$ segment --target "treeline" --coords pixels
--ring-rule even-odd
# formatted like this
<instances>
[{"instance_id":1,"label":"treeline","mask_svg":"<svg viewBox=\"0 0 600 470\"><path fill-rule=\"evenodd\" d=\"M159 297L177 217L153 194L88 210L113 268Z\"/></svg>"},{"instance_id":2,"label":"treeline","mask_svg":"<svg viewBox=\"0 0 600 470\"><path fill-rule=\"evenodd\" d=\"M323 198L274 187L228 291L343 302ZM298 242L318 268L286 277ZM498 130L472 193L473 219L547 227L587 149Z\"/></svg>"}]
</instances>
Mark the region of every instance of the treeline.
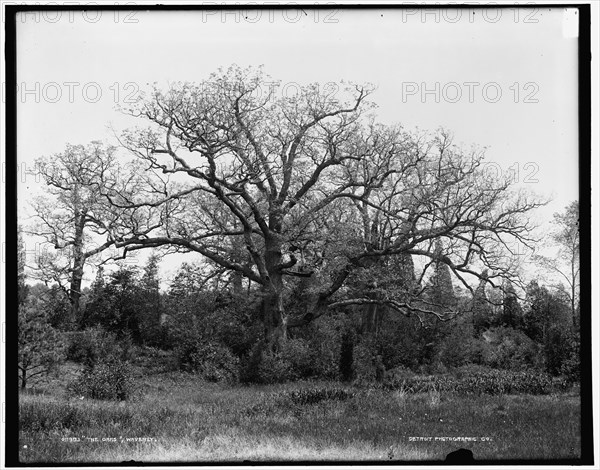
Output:
<instances>
[{"instance_id":1,"label":"treeline","mask_svg":"<svg viewBox=\"0 0 600 470\"><path fill-rule=\"evenodd\" d=\"M51 365L66 359L82 362L87 367L78 387L88 386L99 380L94 374L103 374L100 383L125 381L123 365L143 352L154 351L166 367L198 374L203 380L254 383L272 383L302 379L318 379L365 382L383 381L405 373L441 374L463 367L501 369L515 371L542 371L575 382L579 380L579 311L571 312L569 295L558 287L548 287L533 281L527 286L524 299L518 299L514 288L490 289L484 279L473 293L452 287L447 265L440 264L421 290L424 305L451 305L458 315L446 318L442 315L402 315L392 309L374 305L343 307L306 325L288 330L288 338L274 351L266 347L261 316L262 292L251 284L243 287L236 278L225 275L206 275L205 265L183 264L165 291L161 292L157 257L152 255L144 267L122 265L110 273L100 268L92 285L83 291L80 315L73 324L68 297L64 290L39 284L29 287L23 284L22 305L23 314L19 316L19 333L22 387L36 372L49 370ZM392 289L393 281L406 284L397 289L416 289L411 264L401 260L386 284L377 288ZM287 298L285 307L291 311L307 309L303 293L307 286L300 281ZM372 297L376 289L360 278L351 286ZM29 369L29 377L22 372Z\"/></svg>"}]
</instances>

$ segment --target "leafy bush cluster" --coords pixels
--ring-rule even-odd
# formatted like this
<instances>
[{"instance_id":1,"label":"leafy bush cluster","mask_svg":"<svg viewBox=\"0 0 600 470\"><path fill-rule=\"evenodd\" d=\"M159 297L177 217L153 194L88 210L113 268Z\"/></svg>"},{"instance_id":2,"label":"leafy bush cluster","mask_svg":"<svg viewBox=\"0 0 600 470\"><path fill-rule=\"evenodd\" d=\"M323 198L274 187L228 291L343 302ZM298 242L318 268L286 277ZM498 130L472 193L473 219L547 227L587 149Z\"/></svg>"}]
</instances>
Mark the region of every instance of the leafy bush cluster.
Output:
<instances>
[{"instance_id":1,"label":"leafy bush cluster","mask_svg":"<svg viewBox=\"0 0 600 470\"><path fill-rule=\"evenodd\" d=\"M205 343L197 343L197 346L191 356L191 362L196 372L207 381L214 382L218 382L222 381L233 382L237 381L238 376L239 360L228 348L220 344L212 342Z\"/></svg>"},{"instance_id":2,"label":"leafy bush cluster","mask_svg":"<svg viewBox=\"0 0 600 470\"><path fill-rule=\"evenodd\" d=\"M94 399L107 400L126 400L132 397L135 391L134 386L131 369L127 362L119 360L103 360L96 363L92 366L87 366L77 380L69 386L70 390L73 395Z\"/></svg>"},{"instance_id":3,"label":"leafy bush cluster","mask_svg":"<svg viewBox=\"0 0 600 470\"><path fill-rule=\"evenodd\" d=\"M508 369L513 370L525 370L533 367L537 367L541 366L540 360L541 356L541 347L519 330L506 327L491 328L484 333L486 340L480 342L482 363L494 368Z\"/></svg>"},{"instance_id":4,"label":"leafy bush cluster","mask_svg":"<svg viewBox=\"0 0 600 470\"><path fill-rule=\"evenodd\" d=\"M319 375L317 356L310 346L309 342L301 338L294 338L283 342L277 352L268 351L264 341L257 342L242 365L240 373L240 380L245 383L273 384L313 377Z\"/></svg>"},{"instance_id":5,"label":"leafy bush cluster","mask_svg":"<svg viewBox=\"0 0 600 470\"><path fill-rule=\"evenodd\" d=\"M81 331L76 331L67 333L68 337L67 359L91 367L95 364L102 361L109 362L120 360L130 360L131 344L130 337L126 336L121 340L117 339L116 334L105 330L99 326L94 326Z\"/></svg>"},{"instance_id":6,"label":"leafy bush cluster","mask_svg":"<svg viewBox=\"0 0 600 470\"><path fill-rule=\"evenodd\" d=\"M368 340L366 340L353 347L353 377L357 383L367 383L372 382L376 379L375 368L375 362L374 360L376 352L375 346L373 342Z\"/></svg>"},{"instance_id":7,"label":"leafy bush cluster","mask_svg":"<svg viewBox=\"0 0 600 470\"><path fill-rule=\"evenodd\" d=\"M93 326L82 331L68 332L68 338L67 359L84 365L84 369L76 380L69 384L69 391L73 396L104 400L126 400L132 397L135 393L133 382L132 371L129 362L133 355L131 336L125 333L120 340L116 334L106 330L100 326Z\"/></svg>"},{"instance_id":8,"label":"leafy bush cluster","mask_svg":"<svg viewBox=\"0 0 600 470\"><path fill-rule=\"evenodd\" d=\"M227 347L219 343L212 341L208 341L200 337L187 336L180 341L179 345L176 347L175 352L180 370L197 373L204 379L211 382L226 381L234 382L238 379L239 360Z\"/></svg>"},{"instance_id":9,"label":"leafy bush cluster","mask_svg":"<svg viewBox=\"0 0 600 470\"><path fill-rule=\"evenodd\" d=\"M404 390L410 393L422 393L434 390L464 395L473 394L479 395L484 394L494 395L509 394L550 394L555 388L552 378L547 374L535 371L520 371L516 372L503 370L489 370L489 371L460 376L445 375L437 376L418 376L399 379L387 379L383 387L390 390Z\"/></svg>"}]
</instances>

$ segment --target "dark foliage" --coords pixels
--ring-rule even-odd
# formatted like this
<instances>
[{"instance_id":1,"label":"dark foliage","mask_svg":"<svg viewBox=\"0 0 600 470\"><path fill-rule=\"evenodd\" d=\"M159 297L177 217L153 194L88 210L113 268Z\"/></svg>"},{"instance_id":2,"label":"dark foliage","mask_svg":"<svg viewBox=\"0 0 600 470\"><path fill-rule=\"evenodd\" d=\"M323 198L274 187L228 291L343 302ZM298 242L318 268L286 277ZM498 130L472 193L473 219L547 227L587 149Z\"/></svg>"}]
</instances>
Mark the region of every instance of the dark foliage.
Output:
<instances>
[{"instance_id":1,"label":"dark foliage","mask_svg":"<svg viewBox=\"0 0 600 470\"><path fill-rule=\"evenodd\" d=\"M351 332L346 332L342 338L341 350L340 359L340 375L343 381L347 382L352 380L353 376L353 349L354 347L353 336Z\"/></svg>"},{"instance_id":2,"label":"dark foliage","mask_svg":"<svg viewBox=\"0 0 600 470\"><path fill-rule=\"evenodd\" d=\"M68 333L67 359L83 364L90 367L99 362L103 361L126 360L130 359L131 346L129 337L125 336L122 340L118 340L114 333L106 331L100 327L94 327L81 331Z\"/></svg>"}]
</instances>

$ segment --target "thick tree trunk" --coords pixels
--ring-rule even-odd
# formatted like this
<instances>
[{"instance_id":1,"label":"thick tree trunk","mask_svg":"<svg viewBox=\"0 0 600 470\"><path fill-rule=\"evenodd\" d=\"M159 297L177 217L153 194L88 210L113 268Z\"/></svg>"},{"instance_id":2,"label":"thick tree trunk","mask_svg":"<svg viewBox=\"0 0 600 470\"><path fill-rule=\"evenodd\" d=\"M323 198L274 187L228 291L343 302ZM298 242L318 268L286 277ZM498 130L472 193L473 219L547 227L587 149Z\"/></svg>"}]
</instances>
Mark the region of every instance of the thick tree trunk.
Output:
<instances>
[{"instance_id":1,"label":"thick tree trunk","mask_svg":"<svg viewBox=\"0 0 600 470\"><path fill-rule=\"evenodd\" d=\"M69 294L69 299L71 306L70 318L67 319L67 327L73 327L80 319L80 309L81 289L85 259L83 251L83 233L85 222L85 214L78 214L75 219L75 234L73 248L73 263L71 280Z\"/></svg>"},{"instance_id":2,"label":"thick tree trunk","mask_svg":"<svg viewBox=\"0 0 600 470\"><path fill-rule=\"evenodd\" d=\"M367 305L363 309L362 328L363 332L368 333L372 333L377 336L381 328L383 316L385 310L382 306L375 304Z\"/></svg>"},{"instance_id":3,"label":"thick tree trunk","mask_svg":"<svg viewBox=\"0 0 600 470\"><path fill-rule=\"evenodd\" d=\"M279 290L271 290L265 293L265 297L263 301L263 322L264 326L266 343L271 351L275 351L280 347L281 343L287 339L287 318L283 304L283 292Z\"/></svg>"},{"instance_id":4,"label":"thick tree trunk","mask_svg":"<svg viewBox=\"0 0 600 470\"><path fill-rule=\"evenodd\" d=\"M284 306L284 285L281 264L282 266L282 245L280 241L277 237L270 237L266 239L265 263L268 274L267 284L263 288L264 297L263 302L263 322L265 330L265 337L268 347L273 351L277 350L281 343L287 339L287 317Z\"/></svg>"},{"instance_id":5,"label":"thick tree trunk","mask_svg":"<svg viewBox=\"0 0 600 470\"><path fill-rule=\"evenodd\" d=\"M71 308L70 317L67 322L70 327L76 324L80 319L80 309L81 289L83 274L83 268L78 268L73 271L72 279L70 287L70 296Z\"/></svg>"}]
</instances>

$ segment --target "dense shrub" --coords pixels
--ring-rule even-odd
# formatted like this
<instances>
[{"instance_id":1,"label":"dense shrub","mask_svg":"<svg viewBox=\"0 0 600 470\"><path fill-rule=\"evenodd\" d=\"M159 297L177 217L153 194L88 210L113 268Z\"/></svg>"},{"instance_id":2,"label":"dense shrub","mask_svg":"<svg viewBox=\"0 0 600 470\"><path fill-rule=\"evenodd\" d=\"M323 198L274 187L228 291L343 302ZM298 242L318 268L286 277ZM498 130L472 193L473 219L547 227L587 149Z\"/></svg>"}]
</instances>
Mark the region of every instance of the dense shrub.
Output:
<instances>
[{"instance_id":1,"label":"dense shrub","mask_svg":"<svg viewBox=\"0 0 600 470\"><path fill-rule=\"evenodd\" d=\"M241 362L240 379L243 383L252 383L269 384L280 383L307 378L313 378L319 376L320 372L317 353L311 349L311 342L301 338L291 338L282 342L276 352L268 351L263 341L256 342L249 355Z\"/></svg>"},{"instance_id":2,"label":"dense shrub","mask_svg":"<svg viewBox=\"0 0 600 470\"><path fill-rule=\"evenodd\" d=\"M202 322L202 335L208 336L215 341L226 346L232 353L238 357L242 357L250 351L258 336L260 328L256 323L251 323L248 318L248 312L252 310L253 306L252 300L245 297L242 300L237 297L232 297L226 305L211 312L205 313Z\"/></svg>"},{"instance_id":3,"label":"dense shrub","mask_svg":"<svg viewBox=\"0 0 600 470\"><path fill-rule=\"evenodd\" d=\"M100 326L89 328L83 331L73 332L67 333L68 337L67 359L92 367L96 362L103 361L126 360L130 359L131 347L131 343L130 339L127 335L123 340L119 341L114 333L106 331Z\"/></svg>"},{"instance_id":4,"label":"dense shrub","mask_svg":"<svg viewBox=\"0 0 600 470\"><path fill-rule=\"evenodd\" d=\"M260 365L262 361L263 351L265 347L263 340L255 342L248 355L240 361L240 367L239 378L242 383L261 383L260 370Z\"/></svg>"},{"instance_id":5,"label":"dense shrub","mask_svg":"<svg viewBox=\"0 0 600 470\"><path fill-rule=\"evenodd\" d=\"M213 382L227 381L228 382L236 382L238 378L239 366L239 359L225 346L212 342L198 344L191 357L194 368L205 380Z\"/></svg>"},{"instance_id":6,"label":"dense shrub","mask_svg":"<svg viewBox=\"0 0 600 470\"><path fill-rule=\"evenodd\" d=\"M110 400L126 400L132 397L134 390L132 372L127 362L115 359L113 360L101 360L92 366L87 366L76 381L69 386L70 392L74 395L93 399Z\"/></svg>"},{"instance_id":7,"label":"dense shrub","mask_svg":"<svg viewBox=\"0 0 600 470\"><path fill-rule=\"evenodd\" d=\"M206 341L200 338L187 337L180 342L175 350L178 365L180 370L197 373L206 380L212 382L227 381L231 382L236 381L238 377L239 361L228 348L221 344L211 341Z\"/></svg>"},{"instance_id":8,"label":"dense shrub","mask_svg":"<svg viewBox=\"0 0 600 470\"><path fill-rule=\"evenodd\" d=\"M438 362L449 368L456 368L473 362L477 360L479 355L476 341L473 337L472 328L467 328L464 323L458 325L444 338L439 347L437 358Z\"/></svg>"},{"instance_id":9,"label":"dense shrub","mask_svg":"<svg viewBox=\"0 0 600 470\"><path fill-rule=\"evenodd\" d=\"M347 315L339 313L334 313L331 315L323 316L314 321L307 327L303 337L308 341L310 350L314 352L313 357L313 361L314 377L326 380L336 380L340 378L340 360L343 334L351 328L350 321Z\"/></svg>"},{"instance_id":10,"label":"dense shrub","mask_svg":"<svg viewBox=\"0 0 600 470\"><path fill-rule=\"evenodd\" d=\"M572 384L580 382L581 367L580 356L580 344L577 338L571 337L568 347L566 356L562 362L559 371L566 381Z\"/></svg>"},{"instance_id":11,"label":"dense shrub","mask_svg":"<svg viewBox=\"0 0 600 470\"><path fill-rule=\"evenodd\" d=\"M482 344L482 353L483 363L494 368L513 370L525 370L541 366L540 359L540 346L521 331L506 327L499 327L490 329L483 333L485 340Z\"/></svg>"},{"instance_id":12,"label":"dense shrub","mask_svg":"<svg viewBox=\"0 0 600 470\"><path fill-rule=\"evenodd\" d=\"M560 326L553 326L548 331L545 339L544 350L546 371L553 375L560 375L565 364L565 372L569 373L568 370L577 365L573 361L573 350L575 346L574 338L569 330ZM567 364L570 359L572 364Z\"/></svg>"},{"instance_id":13,"label":"dense shrub","mask_svg":"<svg viewBox=\"0 0 600 470\"><path fill-rule=\"evenodd\" d=\"M375 365L376 349L376 345L372 338L366 338L354 347L353 354L354 359L353 364L353 372L354 378L357 383L370 383L375 381L376 375Z\"/></svg>"},{"instance_id":14,"label":"dense shrub","mask_svg":"<svg viewBox=\"0 0 600 470\"><path fill-rule=\"evenodd\" d=\"M315 353L311 350L309 342L301 338L293 338L287 340L282 344L278 354L280 359L290 365L292 378L293 380L308 378L315 376L318 372L315 366L316 360Z\"/></svg>"},{"instance_id":15,"label":"dense shrub","mask_svg":"<svg viewBox=\"0 0 600 470\"><path fill-rule=\"evenodd\" d=\"M258 373L256 382L263 384L270 384L287 382L295 379L296 375L292 364L284 357L279 353L274 353L265 350L263 352L261 360L258 366Z\"/></svg>"}]
</instances>

